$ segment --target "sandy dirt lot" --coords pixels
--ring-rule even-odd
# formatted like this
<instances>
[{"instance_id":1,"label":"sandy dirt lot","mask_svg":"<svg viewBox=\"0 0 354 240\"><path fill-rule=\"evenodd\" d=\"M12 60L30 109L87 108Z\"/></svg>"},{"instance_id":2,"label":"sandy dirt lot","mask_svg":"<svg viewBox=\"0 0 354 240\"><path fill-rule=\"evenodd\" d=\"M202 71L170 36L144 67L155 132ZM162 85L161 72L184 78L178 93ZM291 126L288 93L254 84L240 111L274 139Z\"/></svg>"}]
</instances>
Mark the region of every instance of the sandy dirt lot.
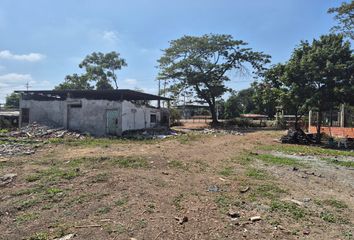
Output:
<instances>
[{"instance_id":1,"label":"sandy dirt lot","mask_svg":"<svg viewBox=\"0 0 354 240\"><path fill-rule=\"evenodd\" d=\"M273 141L284 132L278 131L256 131L240 136L225 134L202 134L193 132L160 140L137 141L113 139L91 139L72 141L53 141L38 148L34 155L2 158L0 162L0 176L10 173L18 174L13 181L0 187L0 239L56 239L71 233L76 235L71 239L247 239L354 239L354 152L330 150L315 147L282 145ZM260 216L260 221L250 221L254 216Z\"/></svg>"}]
</instances>

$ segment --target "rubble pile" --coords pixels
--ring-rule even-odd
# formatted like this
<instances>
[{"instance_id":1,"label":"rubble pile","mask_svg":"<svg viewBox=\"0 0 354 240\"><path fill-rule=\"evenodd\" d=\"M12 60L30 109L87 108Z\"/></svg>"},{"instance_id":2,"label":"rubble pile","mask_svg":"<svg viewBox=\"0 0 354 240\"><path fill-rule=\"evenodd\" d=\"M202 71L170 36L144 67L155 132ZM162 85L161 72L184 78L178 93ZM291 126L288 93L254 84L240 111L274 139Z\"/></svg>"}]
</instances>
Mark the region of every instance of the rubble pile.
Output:
<instances>
[{"instance_id":1,"label":"rubble pile","mask_svg":"<svg viewBox=\"0 0 354 240\"><path fill-rule=\"evenodd\" d=\"M305 132L300 129L294 130L296 129L289 129L286 135L282 136L280 139L281 143L296 144L303 144L305 145L313 143L313 140L308 136L307 136Z\"/></svg>"},{"instance_id":2,"label":"rubble pile","mask_svg":"<svg viewBox=\"0 0 354 240\"><path fill-rule=\"evenodd\" d=\"M79 133L66 130L62 128L51 128L45 125L41 125L37 123L33 123L23 127L18 131L14 131L7 134L8 136L13 137L18 137L39 138L62 138L67 137L72 138L81 139L85 138L85 136Z\"/></svg>"},{"instance_id":3,"label":"rubble pile","mask_svg":"<svg viewBox=\"0 0 354 240\"><path fill-rule=\"evenodd\" d=\"M232 135L236 135L243 136L244 134L240 132L235 130L219 129L203 129L202 132L204 134L215 134Z\"/></svg>"},{"instance_id":4,"label":"rubble pile","mask_svg":"<svg viewBox=\"0 0 354 240\"><path fill-rule=\"evenodd\" d=\"M36 146L26 144L16 143L12 143L8 144L8 143L6 144L0 144L0 157L6 156L23 155L29 155L34 153L35 151Z\"/></svg>"}]
</instances>

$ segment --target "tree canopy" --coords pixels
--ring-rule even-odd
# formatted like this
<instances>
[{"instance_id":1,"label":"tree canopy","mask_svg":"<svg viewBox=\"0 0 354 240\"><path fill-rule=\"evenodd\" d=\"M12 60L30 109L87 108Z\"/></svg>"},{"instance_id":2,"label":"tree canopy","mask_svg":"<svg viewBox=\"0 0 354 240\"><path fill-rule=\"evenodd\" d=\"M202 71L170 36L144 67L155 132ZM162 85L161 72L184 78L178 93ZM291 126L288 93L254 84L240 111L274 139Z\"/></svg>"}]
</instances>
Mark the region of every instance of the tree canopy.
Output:
<instances>
[{"instance_id":1,"label":"tree canopy","mask_svg":"<svg viewBox=\"0 0 354 240\"><path fill-rule=\"evenodd\" d=\"M80 75L75 73L75 74L66 76L64 82L55 87L56 90L65 89L87 90L96 88L98 90L110 89L114 89L111 83L114 83L115 88L118 89L118 83L117 78L116 71L127 65L125 59L121 58L119 53L113 51L105 54L100 52L96 53L96 52L86 56L85 58L79 65L80 68L85 69L85 73ZM95 82L95 87L90 84Z\"/></svg>"},{"instance_id":2,"label":"tree canopy","mask_svg":"<svg viewBox=\"0 0 354 240\"><path fill-rule=\"evenodd\" d=\"M334 26L332 29L333 32L338 32L354 40L354 2L353 0L349 3L344 2L338 7L329 8L328 13L335 14L334 18L338 21L338 25Z\"/></svg>"},{"instance_id":3,"label":"tree canopy","mask_svg":"<svg viewBox=\"0 0 354 240\"><path fill-rule=\"evenodd\" d=\"M245 46L248 44L240 40L236 40L230 35L209 34L201 36L184 36L179 39L171 41L169 48L163 50L164 54L158 61L160 70L158 79L168 81L169 85L181 92L187 89L193 91L197 97L206 101L209 106L212 115L213 123L217 123L216 105L216 100L229 90L225 83L230 80L229 72L234 71L245 72L247 68L248 64L256 71L262 71L264 64L269 62L269 56L261 52L256 52Z\"/></svg>"},{"instance_id":4,"label":"tree canopy","mask_svg":"<svg viewBox=\"0 0 354 240\"><path fill-rule=\"evenodd\" d=\"M15 92L11 93L12 94L6 96L6 100L5 105L6 108L19 108L19 103L20 95L16 93Z\"/></svg>"}]
</instances>

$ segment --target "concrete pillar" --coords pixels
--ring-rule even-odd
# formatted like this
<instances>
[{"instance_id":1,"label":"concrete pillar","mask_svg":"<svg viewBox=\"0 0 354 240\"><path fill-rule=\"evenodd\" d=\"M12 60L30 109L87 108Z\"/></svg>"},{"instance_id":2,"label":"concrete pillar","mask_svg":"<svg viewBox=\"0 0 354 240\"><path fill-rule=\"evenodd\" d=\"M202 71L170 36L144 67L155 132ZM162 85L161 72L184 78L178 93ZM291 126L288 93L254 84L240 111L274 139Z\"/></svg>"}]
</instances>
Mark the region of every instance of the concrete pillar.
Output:
<instances>
[{"instance_id":1,"label":"concrete pillar","mask_svg":"<svg viewBox=\"0 0 354 240\"><path fill-rule=\"evenodd\" d=\"M310 110L309 113L308 123L309 127L311 126L312 122L312 110Z\"/></svg>"},{"instance_id":2,"label":"concrete pillar","mask_svg":"<svg viewBox=\"0 0 354 240\"><path fill-rule=\"evenodd\" d=\"M341 105L340 118L340 127L345 127L345 105L343 104Z\"/></svg>"}]
</instances>

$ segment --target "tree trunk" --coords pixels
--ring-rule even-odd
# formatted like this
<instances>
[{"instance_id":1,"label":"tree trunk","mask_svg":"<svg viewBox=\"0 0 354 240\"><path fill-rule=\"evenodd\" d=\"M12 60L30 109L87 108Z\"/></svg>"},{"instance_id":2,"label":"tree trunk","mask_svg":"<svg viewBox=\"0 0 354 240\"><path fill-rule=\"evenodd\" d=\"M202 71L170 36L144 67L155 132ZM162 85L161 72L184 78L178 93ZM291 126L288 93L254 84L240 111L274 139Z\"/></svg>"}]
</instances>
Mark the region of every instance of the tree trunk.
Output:
<instances>
[{"instance_id":1,"label":"tree trunk","mask_svg":"<svg viewBox=\"0 0 354 240\"><path fill-rule=\"evenodd\" d=\"M217 117L216 109L215 108L215 104L209 103L207 104L209 104L209 108L211 113L212 119L212 124L216 124L219 123Z\"/></svg>"},{"instance_id":2,"label":"tree trunk","mask_svg":"<svg viewBox=\"0 0 354 240\"><path fill-rule=\"evenodd\" d=\"M321 131L322 117L322 113L321 109L318 113L318 116L316 130L317 130L316 137L316 143L319 144L321 143Z\"/></svg>"}]
</instances>

